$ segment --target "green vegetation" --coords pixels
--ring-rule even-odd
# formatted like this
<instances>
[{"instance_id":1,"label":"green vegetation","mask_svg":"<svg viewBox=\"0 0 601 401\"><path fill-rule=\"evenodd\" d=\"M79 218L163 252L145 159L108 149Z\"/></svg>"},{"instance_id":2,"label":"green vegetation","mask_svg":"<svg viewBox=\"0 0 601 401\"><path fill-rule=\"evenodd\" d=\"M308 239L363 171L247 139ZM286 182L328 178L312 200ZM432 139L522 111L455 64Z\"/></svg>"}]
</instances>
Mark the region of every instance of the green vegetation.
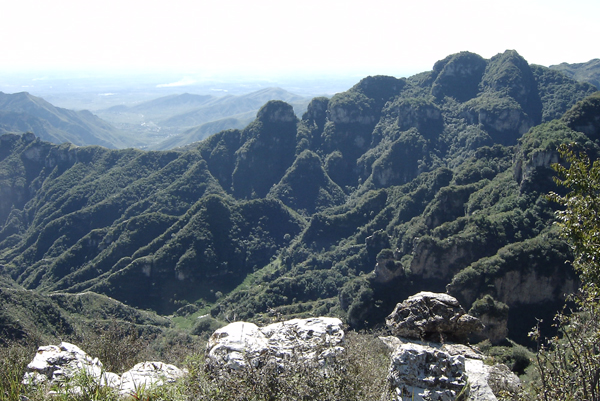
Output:
<instances>
[{"instance_id":1,"label":"green vegetation","mask_svg":"<svg viewBox=\"0 0 601 401\"><path fill-rule=\"evenodd\" d=\"M543 67L531 66L513 50L486 60L469 52L452 55L436 64L434 70L405 79L379 76L365 78L352 88L329 99L315 98L300 121L291 105L278 100L266 103L247 127L220 132L180 151L111 150L97 146L53 145L29 134L0 136L0 280L5 308L0 317L0 330L16 342L37 330L42 337L81 333L74 316L91 315L105 326L114 318L143 333L156 335L182 329L201 337L228 320L245 319L264 323L287 317L339 316L353 328L379 326L397 303L421 290L450 291L468 309L487 296L508 306L509 337L527 346L526 334L538 317L546 322L540 327L545 336L565 293L577 289L577 278L565 260L574 260L573 252L562 240L552 222L556 206L545 197L550 190L565 195L552 179L552 164L559 161L558 144L576 142L593 162L599 158L598 113L598 97L592 88ZM112 308L89 295L76 302L69 297L89 292L111 297L122 305ZM386 274L378 276L373 272L378 255L387 255ZM174 318L168 323L155 315L135 315L125 307L151 311ZM544 291L530 291L532 283L545 282ZM29 306L38 316L19 317ZM11 295L16 291L29 294L21 299Z\"/></svg>"},{"instance_id":2,"label":"green vegetation","mask_svg":"<svg viewBox=\"0 0 601 401\"><path fill-rule=\"evenodd\" d=\"M553 165L559 176L555 181L570 191L563 196L551 192L550 198L566 208L556 212L559 227L562 235L569 243L575 256L573 263L574 267L579 274L587 298L586 302L598 302L599 298L599 220L600 194L599 171L599 160L595 160L592 164L587 156L582 154L578 157L571 149L564 145L559 148L560 155L569 163L569 167L565 167L559 164Z\"/></svg>"},{"instance_id":3,"label":"green vegetation","mask_svg":"<svg viewBox=\"0 0 601 401\"><path fill-rule=\"evenodd\" d=\"M576 300L576 310L563 310L555 316L556 335L551 338L541 336L540 321L529 335L537 342L534 371L520 399L534 399L547 401L556 399L575 400L599 400L600 389L599 380L599 320L599 226L600 222L599 207L599 160L595 160L592 164L585 154L577 154L568 146L562 145L558 150L568 166L557 164L553 166L558 175L556 182L570 191L564 196L552 192L549 197L566 208L556 212L557 221L562 237L566 239L574 253L573 266L580 276L582 293Z\"/></svg>"}]
</instances>

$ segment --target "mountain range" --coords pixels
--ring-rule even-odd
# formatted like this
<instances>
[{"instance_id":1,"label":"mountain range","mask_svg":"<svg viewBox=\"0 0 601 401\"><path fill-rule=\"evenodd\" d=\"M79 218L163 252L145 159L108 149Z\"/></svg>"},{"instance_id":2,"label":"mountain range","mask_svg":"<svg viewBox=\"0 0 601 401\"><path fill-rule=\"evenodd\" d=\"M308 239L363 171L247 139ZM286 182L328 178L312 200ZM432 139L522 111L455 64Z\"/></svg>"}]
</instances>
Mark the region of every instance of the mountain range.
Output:
<instances>
[{"instance_id":1,"label":"mountain range","mask_svg":"<svg viewBox=\"0 0 601 401\"><path fill-rule=\"evenodd\" d=\"M228 95L219 97L210 95L196 95L190 94L172 95L141 103L134 106L115 106L108 109L96 111L98 115L108 121L117 125L124 130L137 131L142 127L158 132L157 138L162 139L148 145L147 149L160 150L165 150L186 145L203 139L212 134L225 129L236 128L242 128L252 121L260 107L270 100L283 100L293 105L297 114L301 115L305 110L310 99L295 95L280 88L267 88L244 95ZM165 138L161 132L168 132L169 136Z\"/></svg>"},{"instance_id":2,"label":"mountain range","mask_svg":"<svg viewBox=\"0 0 601 401\"><path fill-rule=\"evenodd\" d=\"M42 99L25 92L10 94L0 93L0 132L34 132L42 139L55 143L69 142L76 145L98 145L110 148L122 148L140 145L129 136L114 127L86 110L76 111L56 107Z\"/></svg>"},{"instance_id":3,"label":"mountain range","mask_svg":"<svg viewBox=\"0 0 601 401\"><path fill-rule=\"evenodd\" d=\"M556 146L570 142L594 159L599 159L599 92L593 85L576 81L561 72L529 63L516 52L510 49L487 60L471 52L455 53L436 63L432 70L407 78L370 76L331 98L312 98L300 120L292 105L281 100L268 100L244 128L227 129L177 151L148 151L50 143L31 134L0 136L0 291L42 296L55 306L57 294L95 293L128 305L162 314L209 313L215 320L269 322L274 318L324 315L339 316L353 328L375 327L400 301L422 290L450 293L475 314L494 322L511 338L523 343L538 317L549 323L566 295L578 287L577 277L568 263L572 254L553 225L555 207L545 196L551 190L558 191L550 164L560 161ZM15 336L30 329L24 321L0 317L0 330ZM190 96L156 101L189 105L214 100Z\"/></svg>"}]
</instances>

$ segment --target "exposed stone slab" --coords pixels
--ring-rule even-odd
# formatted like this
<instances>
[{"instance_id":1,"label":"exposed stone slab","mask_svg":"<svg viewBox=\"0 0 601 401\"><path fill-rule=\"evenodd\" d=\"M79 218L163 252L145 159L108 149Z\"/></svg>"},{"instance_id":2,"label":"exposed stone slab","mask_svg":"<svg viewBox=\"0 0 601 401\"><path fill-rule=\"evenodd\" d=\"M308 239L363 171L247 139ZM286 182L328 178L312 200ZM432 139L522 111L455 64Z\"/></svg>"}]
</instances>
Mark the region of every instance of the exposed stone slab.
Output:
<instances>
[{"instance_id":1,"label":"exposed stone slab","mask_svg":"<svg viewBox=\"0 0 601 401\"><path fill-rule=\"evenodd\" d=\"M216 367L227 367L233 369L240 369L249 363L254 366L258 366L270 358L280 361L284 361L294 358L312 360L320 362L342 351L342 345L344 338L344 333L340 319L327 317L318 317L306 319L297 319L276 323L260 328L252 323L244 322L238 322L232 323L215 331L208 341L207 350L208 363Z\"/></svg>"}]
</instances>

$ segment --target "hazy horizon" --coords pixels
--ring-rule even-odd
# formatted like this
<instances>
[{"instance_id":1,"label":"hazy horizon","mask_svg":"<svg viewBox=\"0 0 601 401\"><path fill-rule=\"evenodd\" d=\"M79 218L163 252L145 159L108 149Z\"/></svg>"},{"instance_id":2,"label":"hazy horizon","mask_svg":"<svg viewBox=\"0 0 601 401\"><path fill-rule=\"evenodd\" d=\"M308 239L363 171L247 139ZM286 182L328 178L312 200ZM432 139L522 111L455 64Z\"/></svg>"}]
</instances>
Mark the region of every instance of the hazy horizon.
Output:
<instances>
[{"instance_id":1,"label":"hazy horizon","mask_svg":"<svg viewBox=\"0 0 601 401\"><path fill-rule=\"evenodd\" d=\"M146 3L129 0L107 0L97 3L66 0L59 5L40 0L22 0L4 5L3 10L8 17L0 26L0 33L4 39L0 44L0 72L63 72L70 75L98 73L148 75L160 73L178 73L178 80L197 74L215 77L270 79L278 76L319 75L348 76L353 74L405 76L431 69L435 62L453 53L470 51L489 58L508 49L516 49L529 63L547 66L563 62L578 63L599 57L601 32L601 3L597 0L507 0L503 2L488 0L433 0L428 2L375 0L368 3L354 0L343 3L320 0L288 1L258 0L251 2L232 0L227 2L180 0L176 2L162 0Z\"/></svg>"}]
</instances>

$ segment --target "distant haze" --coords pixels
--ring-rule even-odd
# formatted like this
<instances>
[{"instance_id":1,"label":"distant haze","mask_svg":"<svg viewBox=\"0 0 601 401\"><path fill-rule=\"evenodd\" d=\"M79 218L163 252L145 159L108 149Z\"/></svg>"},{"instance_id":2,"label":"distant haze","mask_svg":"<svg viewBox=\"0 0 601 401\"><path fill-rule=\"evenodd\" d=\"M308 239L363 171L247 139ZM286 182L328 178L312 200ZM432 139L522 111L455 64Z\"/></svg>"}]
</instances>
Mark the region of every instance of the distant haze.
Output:
<instances>
[{"instance_id":1,"label":"distant haze","mask_svg":"<svg viewBox=\"0 0 601 401\"><path fill-rule=\"evenodd\" d=\"M163 85L191 82L201 77L270 79L279 74L287 76L335 74L339 76L352 74L406 76L430 69L434 62L450 54L466 50L488 58L507 49L515 49L530 63L544 65L583 62L600 56L600 2L596 0L509 0L505 1L475 0L392 1L384 0L342 2L322 0L287 1L261 0L197 1L189 0L140 2L131 0L106 0L101 2L21 0L2 5L4 18L0 28L0 71L79 71L136 74L152 72L177 72L178 76Z\"/></svg>"}]
</instances>

